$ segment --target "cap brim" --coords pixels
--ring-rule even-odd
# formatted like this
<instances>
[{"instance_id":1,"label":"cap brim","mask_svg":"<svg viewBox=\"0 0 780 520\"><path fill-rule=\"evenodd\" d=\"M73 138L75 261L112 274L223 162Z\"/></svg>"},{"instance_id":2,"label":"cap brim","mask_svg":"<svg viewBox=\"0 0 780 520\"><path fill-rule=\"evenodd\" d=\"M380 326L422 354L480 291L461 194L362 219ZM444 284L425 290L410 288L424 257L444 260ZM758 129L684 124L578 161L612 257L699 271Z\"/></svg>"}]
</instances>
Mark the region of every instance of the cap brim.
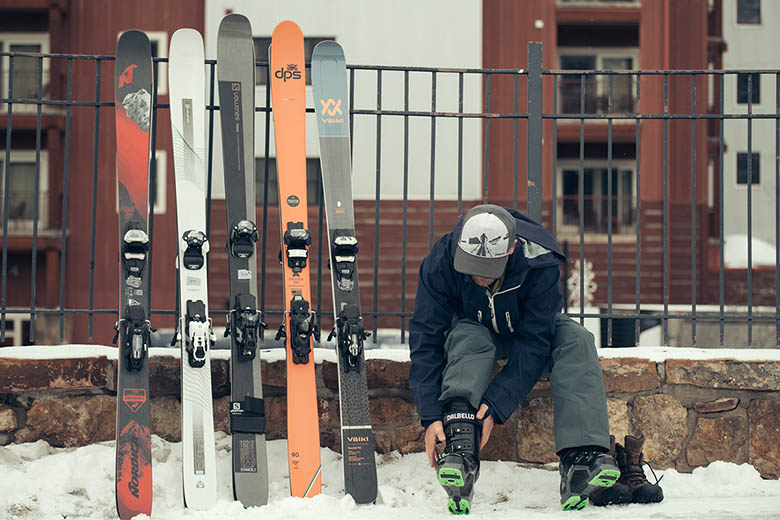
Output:
<instances>
[{"instance_id":1,"label":"cap brim","mask_svg":"<svg viewBox=\"0 0 780 520\"><path fill-rule=\"evenodd\" d=\"M503 274L509 255L497 258L488 258L476 257L467 253L458 247L455 254L454 263L455 270L461 273L484 278L497 279Z\"/></svg>"}]
</instances>

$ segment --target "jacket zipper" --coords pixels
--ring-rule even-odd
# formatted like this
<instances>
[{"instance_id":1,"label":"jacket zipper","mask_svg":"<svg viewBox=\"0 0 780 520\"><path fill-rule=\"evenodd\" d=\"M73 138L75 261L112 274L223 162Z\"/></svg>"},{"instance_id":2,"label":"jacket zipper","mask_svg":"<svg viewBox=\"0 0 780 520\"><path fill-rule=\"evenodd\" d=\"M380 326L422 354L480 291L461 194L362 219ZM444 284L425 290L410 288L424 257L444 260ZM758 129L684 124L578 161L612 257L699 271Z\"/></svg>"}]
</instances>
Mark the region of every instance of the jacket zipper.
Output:
<instances>
[{"instance_id":1,"label":"jacket zipper","mask_svg":"<svg viewBox=\"0 0 780 520\"><path fill-rule=\"evenodd\" d=\"M515 333L514 329L512 325L510 313L511 312L507 311L505 313L505 318L509 329L511 333Z\"/></svg>"},{"instance_id":2,"label":"jacket zipper","mask_svg":"<svg viewBox=\"0 0 780 520\"><path fill-rule=\"evenodd\" d=\"M495 311L494 302L494 297L500 294L503 294L517 289L521 287L525 277L525 274L520 281L518 285L504 290L499 291L494 294L490 294L489 289L486 289L486 294L488 298L491 315L492 324L495 332L500 333L498 326L497 319ZM514 332L510 321L509 320L509 312L506 315L508 325L511 332Z\"/></svg>"},{"instance_id":3,"label":"jacket zipper","mask_svg":"<svg viewBox=\"0 0 780 520\"><path fill-rule=\"evenodd\" d=\"M481 323L482 319L482 312L481 310L477 310L477 321Z\"/></svg>"}]
</instances>

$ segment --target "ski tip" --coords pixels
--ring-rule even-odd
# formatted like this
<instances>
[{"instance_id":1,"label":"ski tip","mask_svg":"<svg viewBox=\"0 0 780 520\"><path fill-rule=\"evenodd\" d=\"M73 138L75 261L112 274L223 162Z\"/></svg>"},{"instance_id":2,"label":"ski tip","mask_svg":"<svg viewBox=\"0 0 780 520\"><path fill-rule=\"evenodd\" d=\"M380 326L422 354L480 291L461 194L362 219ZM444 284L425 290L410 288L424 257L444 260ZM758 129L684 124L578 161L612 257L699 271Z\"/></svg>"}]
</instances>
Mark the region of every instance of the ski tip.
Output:
<instances>
[{"instance_id":1,"label":"ski tip","mask_svg":"<svg viewBox=\"0 0 780 520\"><path fill-rule=\"evenodd\" d=\"M251 25L247 17L238 13L230 13L223 17L218 30L218 34L224 34L225 32L229 32L238 35L251 38Z\"/></svg>"},{"instance_id":2,"label":"ski tip","mask_svg":"<svg viewBox=\"0 0 780 520\"><path fill-rule=\"evenodd\" d=\"M198 30L191 28L180 28L174 32L171 38L170 46L173 47L175 42L182 44L188 44L200 42L202 47L203 38L201 34Z\"/></svg>"},{"instance_id":3,"label":"ski tip","mask_svg":"<svg viewBox=\"0 0 780 520\"><path fill-rule=\"evenodd\" d=\"M342 46L338 42L331 40L318 42L313 51L313 59L333 57L337 58L344 59L344 54Z\"/></svg>"},{"instance_id":4,"label":"ski tip","mask_svg":"<svg viewBox=\"0 0 780 520\"><path fill-rule=\"evenodd\" d=\"M140 30L136 29L130 29L122 32L118 40L117 45L117 50L121 47L126 44L143 44L147 46L151 49L150 43L148 37L146 33Z\"/></svg>"},{"instance_id":5,"label":"ski tip","mask_svg":"<svg viewBox=\"0 0 780 520\"><path fill-rule=\"evenodd\" d=\"M304 36L300 28L294 21L290 20L284 20L276 25L272 35L272 39L277 36L278 33L289 35L290 37L294 37L300 35L301 39Z\"/></svg>"}]
</instances>

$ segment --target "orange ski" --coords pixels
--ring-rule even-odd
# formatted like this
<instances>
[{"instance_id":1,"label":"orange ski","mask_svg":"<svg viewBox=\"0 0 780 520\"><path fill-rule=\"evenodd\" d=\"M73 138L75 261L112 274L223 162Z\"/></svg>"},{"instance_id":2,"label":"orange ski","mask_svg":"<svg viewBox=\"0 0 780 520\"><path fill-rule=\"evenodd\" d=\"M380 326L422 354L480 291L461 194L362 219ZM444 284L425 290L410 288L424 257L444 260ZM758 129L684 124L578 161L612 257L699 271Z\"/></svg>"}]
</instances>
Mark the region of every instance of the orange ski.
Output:
<instances>
[{"instance_id":1,"label":"orange ski","mask_svg":"<svg viewBox=\"0 0 780 520\"><path fill-rule=\"evenodd\" d=\"M312 342L315 320L310 303L310 275L307 259L311 238L308 228L305 140L305 70L303 36L299 27L293 21L284 21L277 25L273 33L270 53L271 85L276 151L284 274L284 291L285 317L276 338L286 335L287 379L288 448L291 494L302 498L321 493L321 471L317 397Z\"/></svg>"}]
</instances>

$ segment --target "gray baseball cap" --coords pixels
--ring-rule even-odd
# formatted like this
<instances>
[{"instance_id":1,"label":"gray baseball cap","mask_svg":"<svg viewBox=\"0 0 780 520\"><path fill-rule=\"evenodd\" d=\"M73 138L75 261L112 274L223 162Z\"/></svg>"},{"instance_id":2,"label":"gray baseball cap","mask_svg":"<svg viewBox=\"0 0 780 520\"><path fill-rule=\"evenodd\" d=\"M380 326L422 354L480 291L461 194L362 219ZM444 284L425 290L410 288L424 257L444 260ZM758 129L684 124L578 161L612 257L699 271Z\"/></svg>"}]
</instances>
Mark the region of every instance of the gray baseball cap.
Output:
<instances>
[{"instance_id":1,"label":"gray baseball cap","mask_svg":"<svg viewBox=\"0 0 780 520\"><path fill-rule=\"evenodd\" d=\"M466 213L458 241L454 261L454 267L456 271L470 275L494 279L499 278L504 271L512 247L515 241L516 226L514 217L504 208L490 204L482 204L474 207Z\"/></svg>"}]
</instances>

